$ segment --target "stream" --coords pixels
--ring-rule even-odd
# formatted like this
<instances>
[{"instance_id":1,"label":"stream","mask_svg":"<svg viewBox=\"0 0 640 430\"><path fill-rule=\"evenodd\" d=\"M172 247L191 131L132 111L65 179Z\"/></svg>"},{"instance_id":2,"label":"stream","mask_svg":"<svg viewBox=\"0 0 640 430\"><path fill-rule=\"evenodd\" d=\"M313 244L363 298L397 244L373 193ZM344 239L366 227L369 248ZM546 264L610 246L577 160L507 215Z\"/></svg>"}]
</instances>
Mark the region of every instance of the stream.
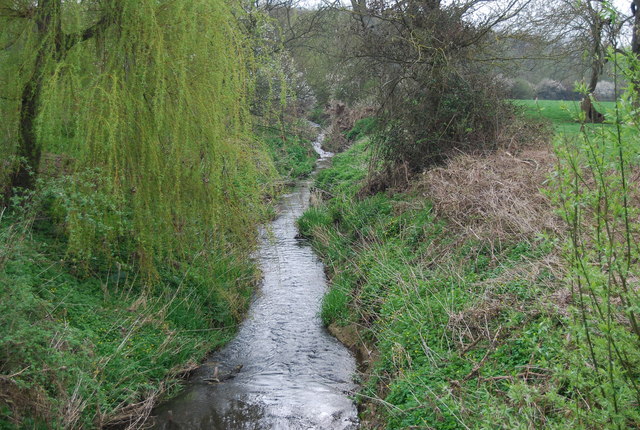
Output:
<instances>
[{"instance_id":1,"label":"stream","mask_svg":"<svg viewBox=\"0 0 640 430\"><path fill-rule=\"evenodd\" d=\"M327 288L323 266L307 242L297 238L296 220L308 208L312 178L301 182L281 200L278 217L261 231L260 247L256 254L263 276L261 286L235 339L224 348L214 354L198 369L181 394L153 410L155 429L354 429L358 427L357 410L349 395L357 388L351 380L356 370L355 359L344 346L327 332L318 316L322 298ZM320 156L317 169L322 168L332 154L324 151L321 146L324 135L320 134L313 146Z\"/></svg>"}]
</instances>

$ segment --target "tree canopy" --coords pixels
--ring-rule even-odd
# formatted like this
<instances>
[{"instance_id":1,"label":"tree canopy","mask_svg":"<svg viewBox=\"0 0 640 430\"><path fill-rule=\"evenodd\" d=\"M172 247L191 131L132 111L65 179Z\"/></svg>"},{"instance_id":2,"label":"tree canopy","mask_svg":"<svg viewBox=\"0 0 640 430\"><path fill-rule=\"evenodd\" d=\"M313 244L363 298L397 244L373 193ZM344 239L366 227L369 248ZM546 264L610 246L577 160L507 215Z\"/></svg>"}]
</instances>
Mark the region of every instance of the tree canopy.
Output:
<instances>
[{"instance_id":1,"label":"tree canopy","mask_svg":"<svg viewBox=\"0 0 640 430\"><path fill-rule=\"evenodd\" d=\"M139 260L151 269L153 257L191 251L205 242L235 231L238 237L246 234L245 224L255 215L250 209L258 194L257 163L271 169L249 138L247 95L251 88L248 66L252 55L238 26L236 13L225 1L197 0L186 2L148 0L38 1L1 1L0 6L0 66L3 70L0 83L1 109L5 119L0 126L0 150L6 162L2 169L6 184L30 188L39 172L49 169L61 174L74 172L64 196L54 196L69 236L70 251L81 254L114 253L125 241L135 252ZM96 207L104 194L104 207Z\"/></svg>"}]
</instances>

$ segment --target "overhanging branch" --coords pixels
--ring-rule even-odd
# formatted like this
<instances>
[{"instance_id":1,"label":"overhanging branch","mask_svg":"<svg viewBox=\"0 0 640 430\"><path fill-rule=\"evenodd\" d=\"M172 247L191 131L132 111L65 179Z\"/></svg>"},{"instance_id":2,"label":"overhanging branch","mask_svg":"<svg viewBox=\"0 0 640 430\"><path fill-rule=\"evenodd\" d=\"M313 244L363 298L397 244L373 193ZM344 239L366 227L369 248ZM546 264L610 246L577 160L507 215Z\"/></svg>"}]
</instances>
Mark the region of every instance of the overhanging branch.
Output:
<instances>
[{"instance_id":1,"label":"overhanging branch","mask_svg":"<svg viewBox=\"0 0 640 430\"><path fill-rule=\"evenodd\" d=\"M69 50L78 43L81 42L86 41L95 37L98 33L104 31L108 27L110 23L106 14L100 20L93 25L86 29L80 32L67 35L64 36L64 47L65 51Z\"/></svg>"}]
</instances>

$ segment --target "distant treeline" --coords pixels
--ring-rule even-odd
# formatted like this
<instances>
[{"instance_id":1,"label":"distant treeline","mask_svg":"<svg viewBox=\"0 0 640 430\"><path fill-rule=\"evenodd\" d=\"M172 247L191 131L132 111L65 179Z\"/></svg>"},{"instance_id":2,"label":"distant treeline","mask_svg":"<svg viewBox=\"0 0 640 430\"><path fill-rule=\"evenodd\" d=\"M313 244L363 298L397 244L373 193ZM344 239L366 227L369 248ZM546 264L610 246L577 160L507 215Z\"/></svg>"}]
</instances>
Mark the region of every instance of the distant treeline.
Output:
<instances>
[{"instance_id":1,"label":"distant treeline","mask_svg":"<svg viewBox=\"0 0 640 430\"><path fill-rule=\"evenodd\" d=\"M573 86L553 79L544 79L535 85L525 79L521 78L511 79L507 78L503 78L503 84L509 98L522 100L537 98L545 100L563 100L576 101L580 100L585 96L580 92L575 90ZM616 89L614 83L605 80L598 82L594 95L599 101L613 101L623 93L624 87L620 86Z\"/></svg>"}]
</instances>

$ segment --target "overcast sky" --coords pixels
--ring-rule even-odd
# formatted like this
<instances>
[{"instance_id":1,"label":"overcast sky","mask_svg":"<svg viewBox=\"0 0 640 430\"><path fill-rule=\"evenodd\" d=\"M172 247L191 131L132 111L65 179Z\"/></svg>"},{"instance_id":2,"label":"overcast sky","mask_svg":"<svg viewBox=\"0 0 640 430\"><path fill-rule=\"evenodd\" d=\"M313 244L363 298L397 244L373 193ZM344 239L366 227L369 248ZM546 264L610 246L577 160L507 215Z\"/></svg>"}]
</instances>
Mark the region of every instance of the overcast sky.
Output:
<instances>
[{"instance_id":1,"label":"overcast sky","mask_svg":"<svg viewBox=\"0 0 640 430\"><path fill-rule=\"evenodd\" d=\"M299 0L298 6L313 8L325 4L334 4L337 2L341 3L344 7L351 7L351 0ZM610 0L613 5L621 12L623 19L631 16L631 0ZM484 0L477 3L482 5L479 13L482 14L481 10L485 8L488 11L492 9L499 8L514 0ZM624 45L630 43L631 26L627 25L626 27L625 36L621 42ZM441 0L444 4L456 2L463 3L467 0ZM548 5L556 2L559 0L533 0L534 2L541 1ZM574 0L577 2L582 0ZM520 0L526 2L527 0Z\"/></svg>"}]
</instances>

